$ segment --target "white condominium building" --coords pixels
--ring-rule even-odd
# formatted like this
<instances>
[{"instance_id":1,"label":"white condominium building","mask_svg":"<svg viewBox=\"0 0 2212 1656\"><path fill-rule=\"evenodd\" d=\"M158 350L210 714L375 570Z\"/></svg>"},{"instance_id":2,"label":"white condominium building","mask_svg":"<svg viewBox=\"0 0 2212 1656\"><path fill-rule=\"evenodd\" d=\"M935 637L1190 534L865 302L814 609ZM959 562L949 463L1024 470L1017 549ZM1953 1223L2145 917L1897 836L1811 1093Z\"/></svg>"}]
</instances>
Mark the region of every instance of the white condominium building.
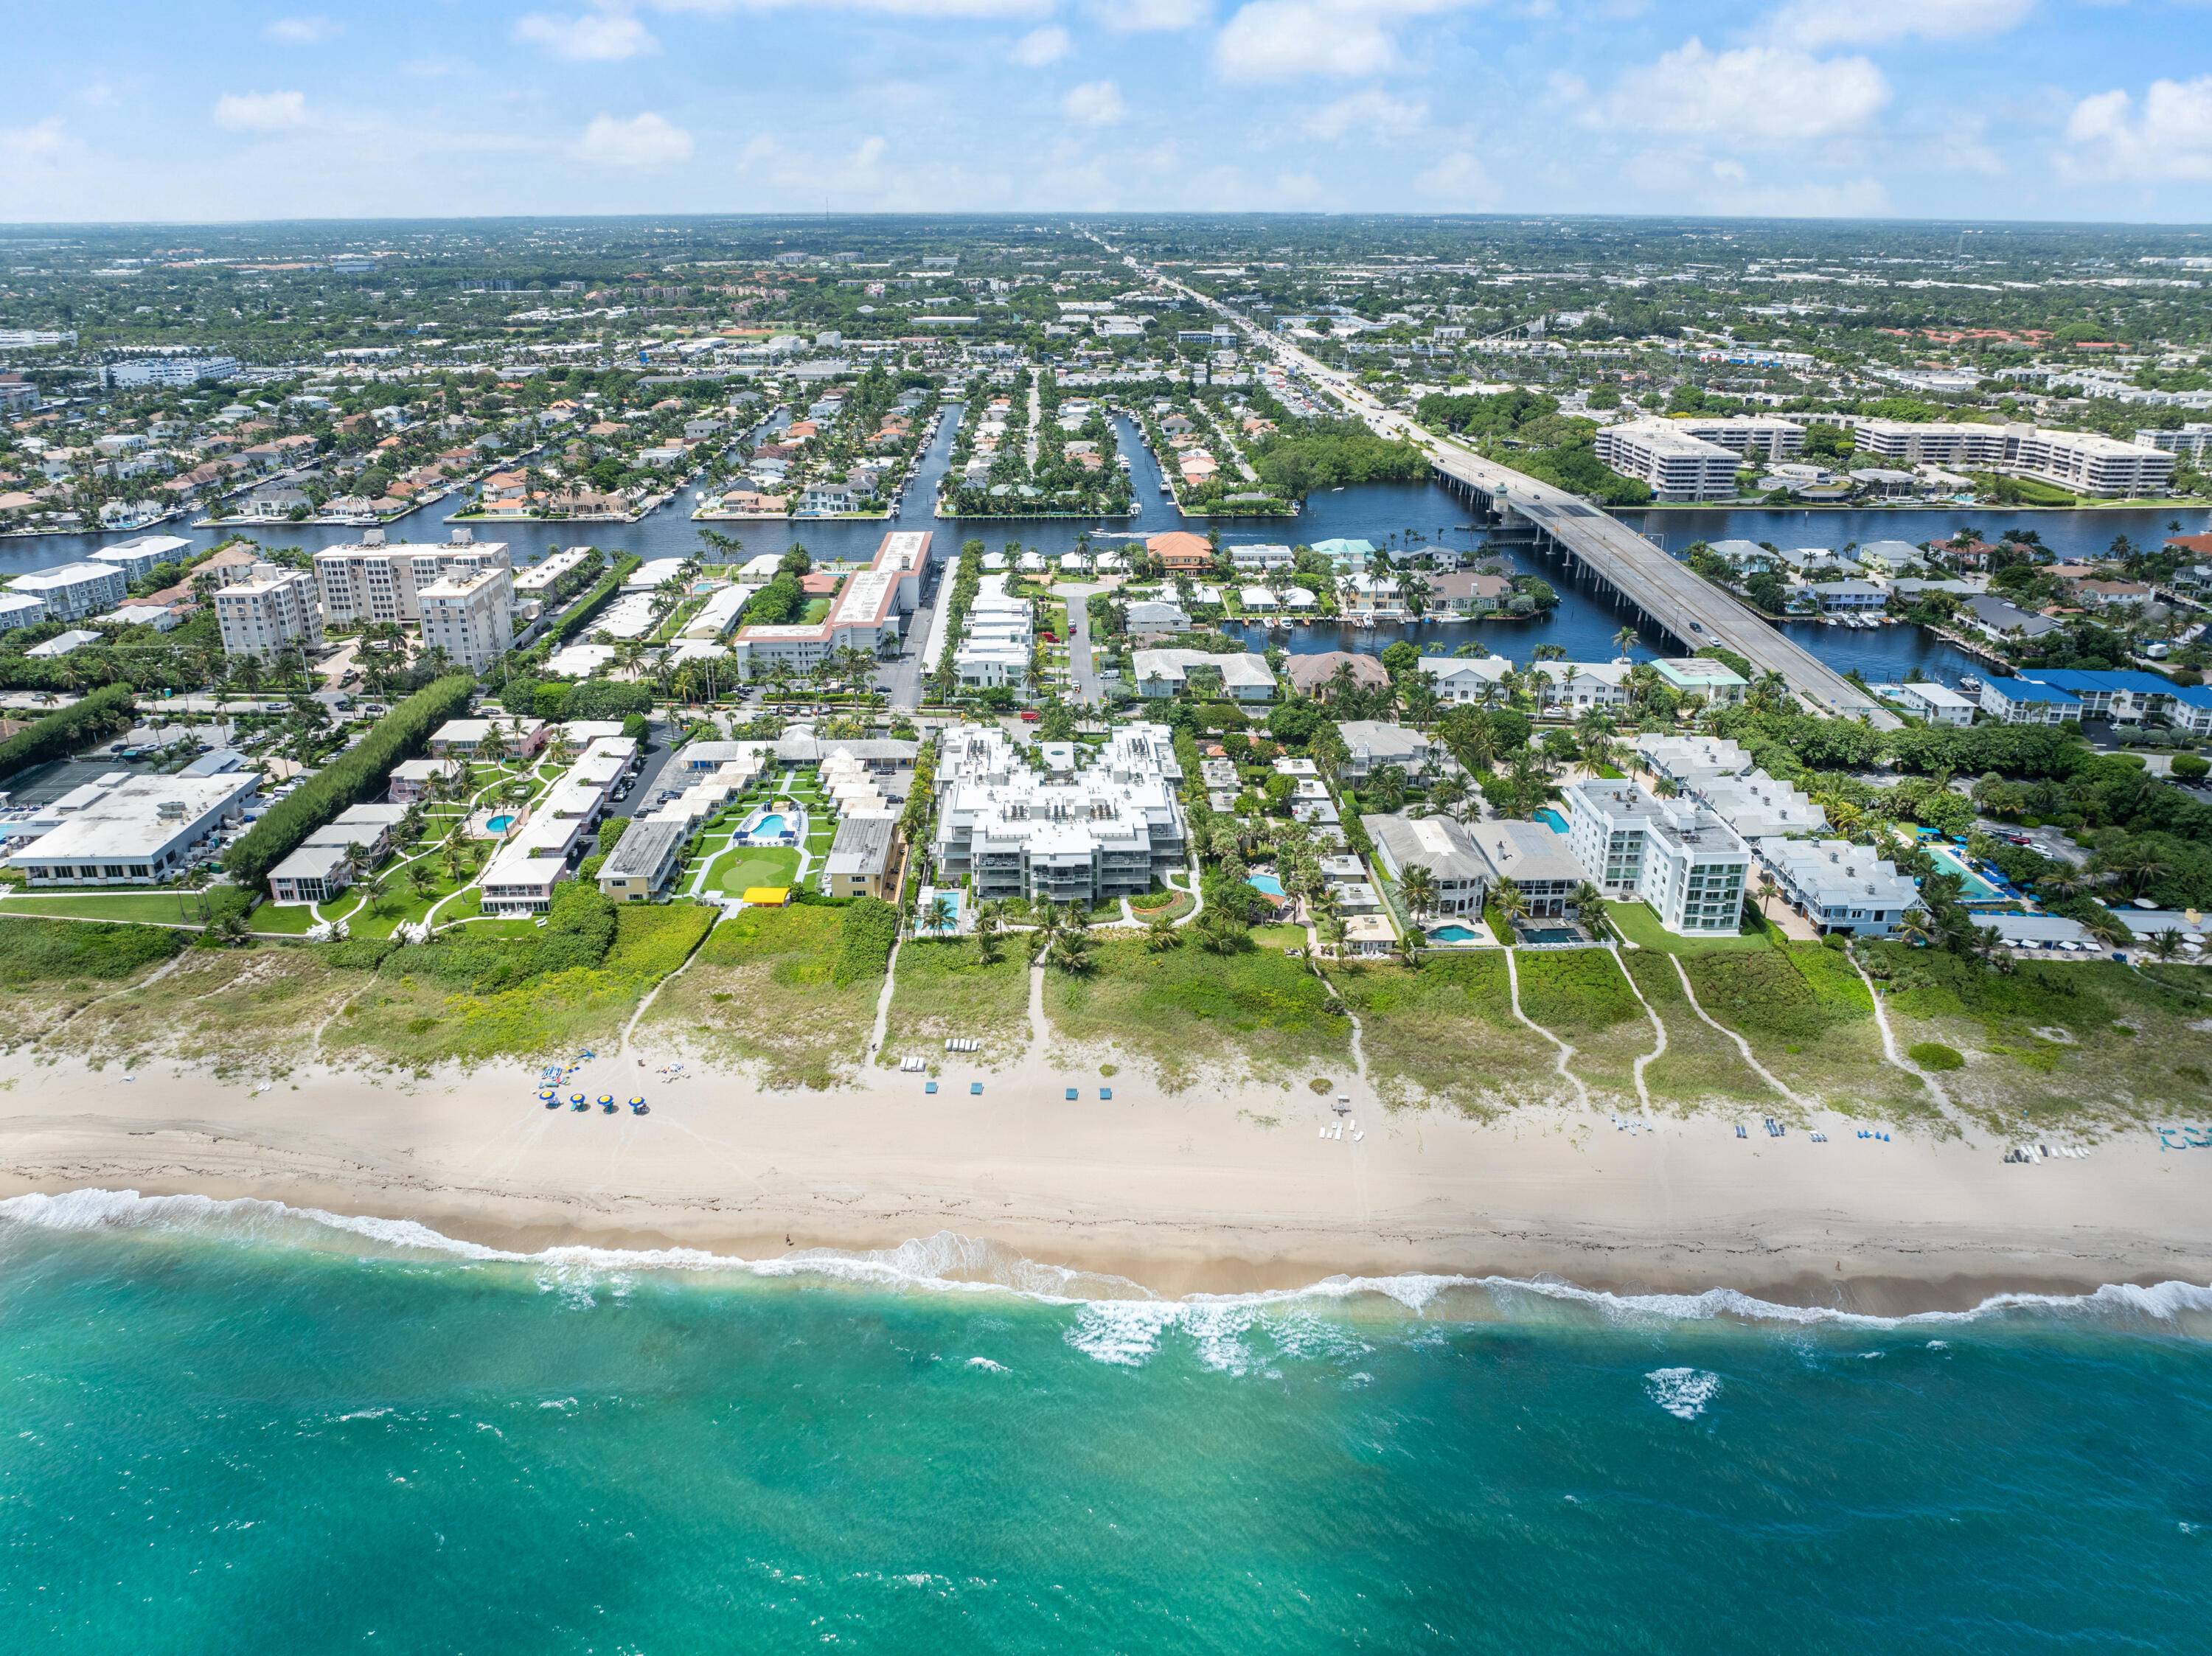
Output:
<instances>
[{"instance_id":1,"label":"white condominium building","mask_svg":"<svg viewBox=\"0 0 2212 1656\"><path fill-rule=\"evenodd\" d=\"M322 617L318 604L318 585L313 574L271 563L257 563L247 580L217 590L213 601L226 654L267 658L295 645L306 651L320 647L324 640Z\"/></svg>"},{"instance_id":2,"label":"white condominium building","mask_svg":"<svg viewBox=\"0 0 2212 1656\"><path fill-rule=\"evenodd\" d=\"M2201 463L2212 446L2212 422L2191 422L2176 429L2141 428L2135 433L2135 442L2140 446L2152 447L2189 459L2193 463Z\"/></svg>"},{"instance_id":3,"label":"white condominium building","mask_svg":"<svg viewBox=\"0 0 2212 1656\"><path fill-rule=\"evenodd\" d=\"M420 589L417 595L424 651L441 650L455 664L481 674L511 647L513 638L511 573L503 565L441 579Z\"/></svg>"},{"instance_id":4,"label":"white condominium building","mask_svg":"<svg viewBox=\"0 0 2212 1656\"><path fill-rule=\"evenodd\" d=\"M577 546L550 553L541 561L514 571L513 587L517 601L547 598L561 579L581 565L591 554L590 547Z\"/></svg>"},{"instance_id":5,"label":"white condominium building","mask_svg":"<svg viewBox=\"0 0 2212 1656\"><path fill-rule=\"evenodd\" d=\"M932 537L930 531L902 531L886 533L870 567L847 579L823 621L813 623L754 624L739 627L732 646L738 666L749 676L757 676L778 661L804 673L842 650L853 649L876 655L901 636L903 618L917 609Z\"/></svg>"},{"instance_id":6,"label":"white condominium building","mask_svg":"<svg viewBox=\"0 0 2212 1656\"><path fill-rule=\"evenodd\" d=\"M1674 422L1660 419L1638 419L1597 430L1594 440L1597 458L1613 470L1649 484L1662 501L1688 501L1732 498L1736 493L1736 475L1743 458L1736 451L1688 435Z\"/></svg>"},{"instance_id":7,"label":"white condominium building","mask_svg":"<svg viewBox=\"0 0 2212 1656\"><path fill-rule=\"evenodd\" d=\"M153 884L166 881L216 849L215 835L226 822L237 820L261 780L258 772L238 770L208 776L105 774L44 805L31 807L27 817L9 825L16 850L7 859L9 866L21 871L30 884Z\"/></svg>"},{"instance_id":8,"label":"white condominium building","mask_svg":"<svg viewBox=\"0 0 2212 1656\"><path fill-rule=\"evenodd\" d=\"M1917 422L1869 418L1856 422L1856 450L1892 463L1997 471L2039 478L2081 494L2109 497L2154 494L2170 486L2176 456L2164 448L2111 438L2099 434L2058 431L2022 424L2002 425L1966 422Z\"/></svg>"},{"instance_id":9,"label":"white condominium building","mask_svg":"<svg viewBox=\"0 0 2212 1656\"><path fill-rule=\"evenodd\" d=\"M1874 937L1888 937L1920 902L1917 884L1872 848L1839 840L1768 839L1757 844L1760 861L1771 870L1784 899L1822 932L1839 931Z\"/></svg>"},{"instance_id":10,"label":"white condominium building","mask_svg":"<svg viewBox=\"0 0 2212 1656\"><path fill-rule=\"evenodd\" d=\"M1153 723L1123 725L1079 768L1049 773L1032 769L1023 752L996 726L960 725L944 732L936 777L939 809L933 848L940 883L967 885L975 901L1012 897L1088 903L1142 894L1184 862L1187 828L1177 791L1182 777L1169 729Z\"/></svg>"},{"instance_id":11,"label":"white condominium building","mask_svg":"<svg viewBox=\"0 0 2212 1656\"><path fill-rule=\"evenodd\" d=\"M1568 847L1588 877L1609 896L1639 898L1650 906L1666 929L1680 934L1733 933L1739 929L1751 855L1716 815L1692 801L1657 799L1629 781L1590 779L1569 786L1564 795L1569 822Z\"/></svg>"},{"instance_id":12,"label":"white condominium building","mask_svg":"<svg viewBox=\"0 0 2212 1656\"><path fill-rule=\"evenodd\" d=\"M124 571L110 564L87 561L71 563L15 578L8 583L8 591L43 600L48 620L67 621L106 612L123 604L129 585Z\"/></svg>"},{"instance_id":13,"label":"white condominium building","mask_svg":"<svg viewBox=\"0 0 2212 1656\"><path fill-rule=\"evenodd\" d=\"M326 623L386 622L412 626L421 622L420 591L441 581L471 575L487 569L512 569L506 543L474 543L467 530L457 530L453 539L445 543L386 543L380 531L369 531L361 543L325 549L314 555L315 573Z\"/></svg>"},{"instance_id":14,"label":"white condominium building","mask_svg":"<svg viewBox=\"0 0 2212 1656\"><path fill-rule=\"evenodd\" d=\"M975 688L1006 687L1020 689L1029 685L1034 650L1033 610L1030 600L1007 593L1006 574L983 575L968 611L962 639L954 656L955 675L962 687Z\"/></svg>"},{"instance_id":15,"label":"white condominium building","mask_svg":"<svg viewBox=\"0 0 2212 1656\"><path fill-rule=\"evenodd\" d=\"M1802 426L1791 421L1768 416L1735 414L1728 416L1696 417L1667 422L1674 429L1699 441L1728 448L1741 456L1771 460L1788 459L1802 452L1805 435Z\"/></svg>"}]
</instances>

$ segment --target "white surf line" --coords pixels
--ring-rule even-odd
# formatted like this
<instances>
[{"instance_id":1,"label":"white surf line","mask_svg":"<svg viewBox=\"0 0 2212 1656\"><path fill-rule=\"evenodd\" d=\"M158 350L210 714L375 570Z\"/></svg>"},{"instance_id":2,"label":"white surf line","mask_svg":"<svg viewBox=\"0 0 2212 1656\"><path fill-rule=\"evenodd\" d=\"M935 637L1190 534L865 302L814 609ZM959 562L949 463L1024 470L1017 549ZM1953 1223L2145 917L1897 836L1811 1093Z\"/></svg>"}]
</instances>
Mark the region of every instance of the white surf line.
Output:
<instances>
[{"instance_id":1,"label":"white surf line","mask_svg":"<svg viewBox=\"0 0 2212 1656\"><path fill-rule=\"evenodd\" d=\"M1645 1066L1665 1054L1668 1049L1668 1034L1662 1021L1644 995L1626 966L1625 958L1618 945L1611 945L1611 951L1632 993L1643 1007L1655 1031L1657 1044L1652 1051L1638 1058L1632 1066L1633 1081L1641 1105L1648 1112L1650 1107L1650 1099L1644 1075Z\"/></svg>"},{"instance_id":2,"label":"white surf line","mask_svg":"<svg viewBox=\"0 0 2212 1656\"><path fill-rule=\"evenodd\" d=\"M1876 985L1854 955L1847 948L1845 955L1865 985L1871 999L1887 1060L1893 1066L1918 1078L1940 1106L1948 1114L1953 1108L1953 1103L1944 1088L1933 1075L1911 1060L1901 1052L1886 1012L1882 997Z\"/></svg>"},{"instance_id":3,"label":"white surf line","mask_svg":"<svg viewBox=\"0 0 2212 1656\"><path fill-rule=\"evenodd\" d=\"M895 939L894 945L887 961L884 985L878 997L867 1055L871 1059L882 1052L887 1036L888 1016L895 991L896 967L903 940Z\"/></svg>"},{"instance_id":4,"label":"white surf line","mask_svg":"<svg viewBox=\"0 0 2212 1656\"><path fill-rule=\"evenodd\" d=\"M1744 1062L1772 1089L1793 1107L1802 1110L1810 1107L1756 1059L1748 1042L1743 1036L1719 1023L1708 1014L1701 1004L1679 955L1670 955L1686 995L1694 1012L1706 1024L1729 1040L1736 1047Z\"/></svg>"},{"instance_id":5,"label":"white surf line","mask_svg":"<svg viewBox=\"0 0 2212 1656\"><path fill-rule=\"evenodd\" d=\"M1516 949L1508 945L1504 950L1508 964L1511 1010L1516 1018L1559 1050L1555 1066L1559 1074L1573 1086L1583 1107L1587 1110L1592 1106L1587 1084L1570 1069L1569 1063L1576 1050L1572 1045L1528 1016L1522 1010L1519 993Z\"/></svg>"}]
</instances>

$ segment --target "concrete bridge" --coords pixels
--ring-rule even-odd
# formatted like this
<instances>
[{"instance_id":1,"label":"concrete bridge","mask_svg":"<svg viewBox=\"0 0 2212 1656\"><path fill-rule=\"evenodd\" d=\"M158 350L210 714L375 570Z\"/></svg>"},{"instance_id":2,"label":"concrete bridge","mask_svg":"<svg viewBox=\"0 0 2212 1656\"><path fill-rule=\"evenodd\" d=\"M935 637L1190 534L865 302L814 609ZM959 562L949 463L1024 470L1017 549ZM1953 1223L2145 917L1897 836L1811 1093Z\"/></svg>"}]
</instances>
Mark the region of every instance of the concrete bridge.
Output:
<instances>
[{"instance_id":1,"label":"concrete bridge","mask_svg":"<svg viewBox=\"0 0 2212 1656\"><path fill-rule=\"evenodd\" d=\"M1539 554L1557 558L1569 573L1581 574L1623 606L1692 652L1708 645L1720 645L1745 657L1759 672L1777 672L1810 707L1832 715L1869 718L1877 727L1893 728L1899 721L1864 691L1740 603L1613 517L1565 491L1448 443L1431 440L1427 446L1438 481L1458 496L1510 522L1516 519L1534 530Z\"/></svg>"}]
</instances>

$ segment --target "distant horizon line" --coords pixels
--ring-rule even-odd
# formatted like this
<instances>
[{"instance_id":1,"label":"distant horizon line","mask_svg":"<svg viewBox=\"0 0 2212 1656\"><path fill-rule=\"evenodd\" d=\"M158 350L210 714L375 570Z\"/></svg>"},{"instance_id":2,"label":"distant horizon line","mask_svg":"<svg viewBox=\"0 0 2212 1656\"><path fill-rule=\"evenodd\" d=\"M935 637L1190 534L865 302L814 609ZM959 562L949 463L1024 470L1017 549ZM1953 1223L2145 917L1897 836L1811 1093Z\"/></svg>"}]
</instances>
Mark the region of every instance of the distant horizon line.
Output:
<instances>
[{"instance_id":1,"label":"distant horizon line","mask_svg":"<svg viewBox=\"0 0 2212 1656\"><path fill-rule=\"evenodd\" d=\"M1026 221L1043 219L1102 222L1208 220L1266 221L1325 221L1451 223L1600 222L1622 224L1784 225L1901 228L1961 227L1972 229L2165 231L2212 235L2212 220L1984 218L1966 216L1728 215L1705 213L1510 210L1455 212L1370 209L882 209L750 211L715 209L627 213L535 212L453 215L370 215L248 218L125 219L68 221L0 219L0 233L38 234L348 225L395 225L545 222L590 224L702 221L814 223L848 221Z\"/></svg>"}]
</instances>

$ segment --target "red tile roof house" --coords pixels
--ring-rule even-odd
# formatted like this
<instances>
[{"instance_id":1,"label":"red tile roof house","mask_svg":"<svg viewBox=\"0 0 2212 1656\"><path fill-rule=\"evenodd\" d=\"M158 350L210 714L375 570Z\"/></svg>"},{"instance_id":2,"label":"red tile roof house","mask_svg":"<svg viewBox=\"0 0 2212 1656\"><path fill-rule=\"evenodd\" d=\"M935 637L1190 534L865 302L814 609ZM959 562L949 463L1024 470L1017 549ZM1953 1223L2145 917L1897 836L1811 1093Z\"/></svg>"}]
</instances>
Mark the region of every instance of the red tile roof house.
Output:
<instances>
[{"instance_id":1,"label":"red tile roof house","mask_svg":"<svg viewBox=\"0 0 2212 1656\"><path fill-rule=\"evenodd\" d=\"M1171 573L1211 572L1216 561L1213 549L1205 537L1188 531L1170 531L1150 537L1146 543L1148 552Z\"/></svg>"}]
</instances>

